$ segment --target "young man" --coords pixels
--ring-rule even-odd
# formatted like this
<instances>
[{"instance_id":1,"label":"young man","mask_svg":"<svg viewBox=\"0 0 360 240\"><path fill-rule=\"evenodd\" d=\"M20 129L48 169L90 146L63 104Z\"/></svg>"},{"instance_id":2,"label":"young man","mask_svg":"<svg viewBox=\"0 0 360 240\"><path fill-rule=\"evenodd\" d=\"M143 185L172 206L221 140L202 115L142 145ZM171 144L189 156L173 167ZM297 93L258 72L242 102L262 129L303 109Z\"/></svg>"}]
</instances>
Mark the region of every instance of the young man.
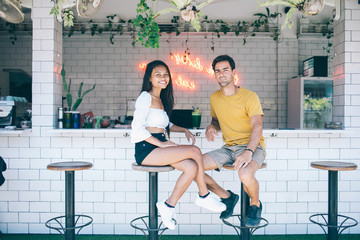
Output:
<instances>
[{"instance_id":1,"label":"young man","mask_svg":"<svg viewBox=\"0 0 360 240\"><path fill-rule=\"evenodd\" d=\"M258 182L255 178L255 173L264 162L266 154L265 149L264 138L262 135L262 121L263 113L259 98L256 93L241 87L236 86L234 82L235 70L235 62L230 56L222 55L214 59L212 66L215 73L215 77L220 87L219 90L210 95L210 100L212 121L206 130L206 138L210 141L214 141L214 137L218 135L218 130L222 131L223 140L225 144L221 149L215 150L204 154L204 162L206 170L216 169L220 170L224 164L229 163L233 164L245 189L251 200L247 218L246 226L253 227L259 225L261 218L262 205L259 199L259 186ZM209 189L221 197L223 203L227 206L226 210L221 213L220 218L225 219L229 217L233 214L233 210L239 198L240 197L229 190L227 191L218 185L210 176L206 175L206 182Z\"/></svg>"}]
</instances>

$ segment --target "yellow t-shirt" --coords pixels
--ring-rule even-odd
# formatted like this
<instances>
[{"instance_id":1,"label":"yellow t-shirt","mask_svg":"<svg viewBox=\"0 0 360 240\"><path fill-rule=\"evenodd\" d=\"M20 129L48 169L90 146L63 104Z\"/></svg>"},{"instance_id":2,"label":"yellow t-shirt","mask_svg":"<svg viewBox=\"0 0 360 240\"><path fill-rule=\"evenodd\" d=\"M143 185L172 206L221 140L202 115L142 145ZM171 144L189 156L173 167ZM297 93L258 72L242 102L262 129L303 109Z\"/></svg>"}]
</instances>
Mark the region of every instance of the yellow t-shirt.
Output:
<instances>
[{"instance_id":1,"label":"yellow t-shirt","mask_svg":"<svg viewBox=\"0 0 360 240\"><path fill-rule=\"evenodd\" d=\"M244 88L239 88L237 93L231 96L224 96L219 90L211 94L210 98L211 114L212 117L217 118L222 132L224 142L229 146L236 145L245 145L249 143L250 137L252 130L250 118L255 115L263 115L263 111L258 97L256 93ZM265 148L264 138L262 135L260 142L261 146Z\"/></svg>"}]
</instances>

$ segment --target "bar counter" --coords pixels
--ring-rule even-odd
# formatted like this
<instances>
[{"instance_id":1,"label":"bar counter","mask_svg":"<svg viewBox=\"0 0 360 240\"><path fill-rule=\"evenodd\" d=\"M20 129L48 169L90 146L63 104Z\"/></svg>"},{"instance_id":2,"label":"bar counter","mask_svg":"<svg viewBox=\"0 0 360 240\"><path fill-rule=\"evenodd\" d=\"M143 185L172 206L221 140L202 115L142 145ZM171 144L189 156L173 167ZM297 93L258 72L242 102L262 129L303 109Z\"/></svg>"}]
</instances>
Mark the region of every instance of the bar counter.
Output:
<instances>
[{"instance_id":1,"label":"bar counter","mask_svg":"<svg viewBox=\"0 0 360 240\"><path fill-rule=\"evenodd\" d=\"M87 161L95 165L92 169L76 174L76 208L78 213L91 216L94 220L91 226L81 230L85 234L143 234L134 230L129 224L135 217L146 215L148 206L148 182L147 175L136 172L130 168L134 160L134 145L130 141L131 129L57 129L41 127L25 130L20 134L0 132L0 147L1 155L8 164L8 169L4 174L6 181L0 188L0 223L2 233L49 233L44 224L48 219L61 215L63 211L64 179L60 173L47 170L46 166L50 163L62 161ZM322 229L309 222L309 215L321 212L327 212L327 171L318 171L310 167L310 162L320 160L352 162L360 166L360 130L290 130L264 129L267 153L266 162L268 167L257 172L260 188L260 197L263 203L263 217L269 221L269 225L264 229L257 231L256 234L322 234ZM233 229L223 224L218 215L199 208L193 202L198 189L193 183L180 200L176 209L178 224L176 229L165 234L216 234L236 234ZM345 174L339 172L339 213L360 219L360 178L359 169ZM220 185L235 192L240 193L240 184L236 171L225 170L220 172L212 171L208 172ZM159 173L159 199L165 199L172 190L180 171ZM219 148L223 145L221 134L215 138L215 142L208 142L205 137L205 129L190 130L196 137L196 144L204 153ZM189 144L183 133L171 133L171 140L177 143ZM347 233L360 233L360 226L349 229ZM240 213L239 203L234 214Z\"/></svg>"}]
</instances>

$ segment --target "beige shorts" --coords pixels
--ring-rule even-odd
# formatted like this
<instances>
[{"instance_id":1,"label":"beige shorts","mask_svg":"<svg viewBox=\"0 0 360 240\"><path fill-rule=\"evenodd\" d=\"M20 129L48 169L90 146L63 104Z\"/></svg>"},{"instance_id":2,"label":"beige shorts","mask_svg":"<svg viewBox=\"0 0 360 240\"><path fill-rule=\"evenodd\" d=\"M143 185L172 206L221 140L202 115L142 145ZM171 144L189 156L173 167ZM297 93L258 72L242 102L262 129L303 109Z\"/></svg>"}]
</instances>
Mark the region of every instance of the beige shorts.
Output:
<instances>
[{"instance_id":1,"label":"beige shorts","mask_svg":"<svg viewBox=\"0 0 360 240\"><path fill-rule=\"evenodd\" d=\"M221 171L219 170L226 164L233 164L238 156L242 154L247 147L247 145L239 145L229 146L224 145L222 148L206 153L207 154L214 160L218 167L217 171ZM260 167L262 165L264 161L266 156L266 152L264 148L259 144L255 150L251 160L255 161Z\"/></svg>"}]
</instances>

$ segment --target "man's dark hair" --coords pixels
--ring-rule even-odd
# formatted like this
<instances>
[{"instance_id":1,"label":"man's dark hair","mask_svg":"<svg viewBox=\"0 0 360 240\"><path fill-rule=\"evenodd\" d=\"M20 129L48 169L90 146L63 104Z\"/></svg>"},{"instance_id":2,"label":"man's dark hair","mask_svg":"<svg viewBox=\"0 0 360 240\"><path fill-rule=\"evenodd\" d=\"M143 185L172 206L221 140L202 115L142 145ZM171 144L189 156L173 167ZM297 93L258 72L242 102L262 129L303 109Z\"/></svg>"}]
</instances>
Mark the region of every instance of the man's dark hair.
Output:
<instances>
[{"instance_id":1,"label":"man's dark hair","mask_svg":"<svg viewBox=\"0 0 360 240\"><path fill-rule=\"evenodd\" d=\"M213 60L212 67L215 72L215 65L219 62L225 61L229 62L230 66L231 66L231 70L234 70L235 68L235 64L234 59L227 55L221 55L217 57Z\"/></svg>"}]
</instances>

